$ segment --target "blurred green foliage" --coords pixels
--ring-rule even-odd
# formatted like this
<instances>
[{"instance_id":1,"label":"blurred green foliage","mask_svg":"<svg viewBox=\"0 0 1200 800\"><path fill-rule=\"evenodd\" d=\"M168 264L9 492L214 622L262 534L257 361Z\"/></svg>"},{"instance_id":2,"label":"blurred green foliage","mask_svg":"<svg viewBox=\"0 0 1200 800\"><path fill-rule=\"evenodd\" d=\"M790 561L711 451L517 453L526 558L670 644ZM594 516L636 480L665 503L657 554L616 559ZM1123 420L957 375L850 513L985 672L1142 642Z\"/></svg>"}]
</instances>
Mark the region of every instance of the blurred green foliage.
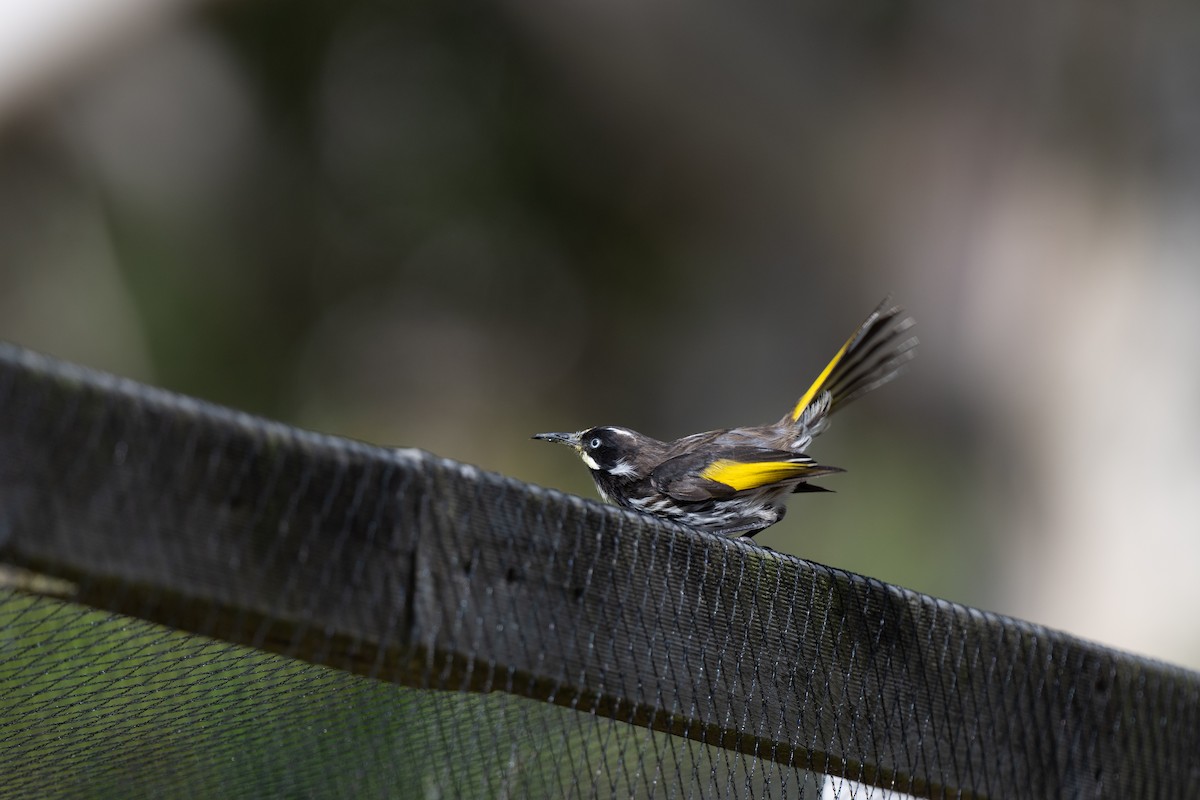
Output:
<instances>
[{"instance_id":1,"label":"blurred green foliage","mask_svg":"<svg viewBox=\"0 0 1200 800\"><path fill-rule=\"evenodd\" d=\"M1168 196L1197 197L1196 16L1188 3L1125 11L1085 2L1020 2L991 7L935 2L739 6L460 4L275 1L206 5L111 54L5 125L0 141L0 335L50 353L311 428L387 444L413 446L593 497L587 474L567 453L526 440L530 433L618 422L662 438L778 418L857 322L888 292L916 315L924 345L911 373L845 413L812 453L850 471L827 481L837 495L797 498L786 521L762 537L771 546L986 608L999 604L995 565L1025 521L993 510L1035 508L1036 470L1007 466L1019 451L1017 415L981 376L1021 384L1011 365L983 363L971 335L992 299L1019 328L1037 330L1035 313L1002 304L1053 295L1050 315L1071 307L1079 273L1047 270L1044 284L973 256L1012 174L1084 174L1105 208L1114 185L1155 186Z\"/></svg>"}]
</instances>

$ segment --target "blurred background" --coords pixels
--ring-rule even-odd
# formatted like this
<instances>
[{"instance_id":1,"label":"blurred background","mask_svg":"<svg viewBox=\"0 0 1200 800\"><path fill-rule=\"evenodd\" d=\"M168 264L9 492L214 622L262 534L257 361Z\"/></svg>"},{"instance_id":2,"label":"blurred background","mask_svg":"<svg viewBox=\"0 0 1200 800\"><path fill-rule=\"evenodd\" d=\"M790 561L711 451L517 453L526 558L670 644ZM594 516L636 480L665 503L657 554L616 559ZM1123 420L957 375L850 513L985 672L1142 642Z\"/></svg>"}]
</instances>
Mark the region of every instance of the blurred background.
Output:
<instances>
[{"instance_id":1,"label":"blurred background","mask_svg":"<svg viewBox=\"0 0 1200 800\"><path fill-rule=\"evenodd\" d=\"M862 318L888 293L917 317L922 350L906 376L842 413L811 453L850 471L824 481L837 494L797 497L786 520L758 538L770 547L1181 664L1200 667L1200 522L1200 268L1200 6L1185 4L886 2L733 5L715 3L351 2L152 3L148 0L60 0L0 4L0 337L64 358L313 429L383 444L413 446L593 498L587 471L569 451L527 439L531 433L617 422L659 437L778 419Z\"/></svg>"}]
</instances>

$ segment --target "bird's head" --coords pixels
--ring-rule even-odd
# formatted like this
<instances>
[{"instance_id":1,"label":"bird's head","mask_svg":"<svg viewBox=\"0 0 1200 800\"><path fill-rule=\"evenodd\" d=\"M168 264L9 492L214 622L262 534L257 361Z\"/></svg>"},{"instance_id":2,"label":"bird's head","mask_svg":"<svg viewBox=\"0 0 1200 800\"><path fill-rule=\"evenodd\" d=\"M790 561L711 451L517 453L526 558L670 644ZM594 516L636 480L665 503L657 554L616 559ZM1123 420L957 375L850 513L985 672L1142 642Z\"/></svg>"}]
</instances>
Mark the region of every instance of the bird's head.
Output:
<instances>
[{"instance_id":1,"label":"bird's head","mask_svg":"<svg viewBox=\"0 0 1200 800\"><path fill-rule=\"evenodd\" d=\"M532 438L565 444L573 448L592 472L603 472L615 477L634 479L641 477L646 471L639 464L639 455L643 460L656 441L629 429L613 426L600 426L578 432L570 433L551 432L535 434Z\"/></svg>"}]
</instances>

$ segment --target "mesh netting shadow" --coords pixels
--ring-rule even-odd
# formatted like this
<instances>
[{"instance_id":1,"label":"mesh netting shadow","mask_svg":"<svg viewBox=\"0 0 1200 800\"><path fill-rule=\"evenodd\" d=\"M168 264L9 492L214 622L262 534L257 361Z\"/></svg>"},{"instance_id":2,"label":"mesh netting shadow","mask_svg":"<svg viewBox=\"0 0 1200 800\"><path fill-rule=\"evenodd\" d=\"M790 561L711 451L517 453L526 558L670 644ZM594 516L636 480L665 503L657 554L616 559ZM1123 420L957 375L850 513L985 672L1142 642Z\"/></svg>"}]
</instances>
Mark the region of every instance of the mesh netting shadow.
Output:
<instances>
[{"instance_id":1,"label":"mesh netting shadow","mask_svg":"<svg viewBox=\"0 0 1200 800\"><path fill-rule=\"evenodd\" d=\"M1200 678L1196 674L827 567L525 484L414 450L390 450L298 430L0 345L0 771L2 796L611 796L885 797L870 786L930 797L1179 797L1200 795Z\"/></svg>"}]
</instances>

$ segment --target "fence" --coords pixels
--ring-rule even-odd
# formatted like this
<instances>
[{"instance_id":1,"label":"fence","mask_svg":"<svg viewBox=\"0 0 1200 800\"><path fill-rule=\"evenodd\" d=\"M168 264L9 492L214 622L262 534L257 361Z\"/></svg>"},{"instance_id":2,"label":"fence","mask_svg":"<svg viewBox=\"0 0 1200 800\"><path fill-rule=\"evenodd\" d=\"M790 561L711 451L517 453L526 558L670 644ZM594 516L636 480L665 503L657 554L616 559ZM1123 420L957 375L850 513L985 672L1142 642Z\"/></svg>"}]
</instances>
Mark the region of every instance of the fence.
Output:
<instances>
[{"instance_id":1,"label":"fence","mask_svg":"<svg viewBox=\"0 0 1200 800\"><path fill-rule=\"evenodd\" d=\"M533 486L414 450L391 450L302 431L0 345L0 776L0 796L532 796L975 797L1200 797L1200 676L1032 625L939 600L853 574Z\"/></svg>"}]
</instances>

